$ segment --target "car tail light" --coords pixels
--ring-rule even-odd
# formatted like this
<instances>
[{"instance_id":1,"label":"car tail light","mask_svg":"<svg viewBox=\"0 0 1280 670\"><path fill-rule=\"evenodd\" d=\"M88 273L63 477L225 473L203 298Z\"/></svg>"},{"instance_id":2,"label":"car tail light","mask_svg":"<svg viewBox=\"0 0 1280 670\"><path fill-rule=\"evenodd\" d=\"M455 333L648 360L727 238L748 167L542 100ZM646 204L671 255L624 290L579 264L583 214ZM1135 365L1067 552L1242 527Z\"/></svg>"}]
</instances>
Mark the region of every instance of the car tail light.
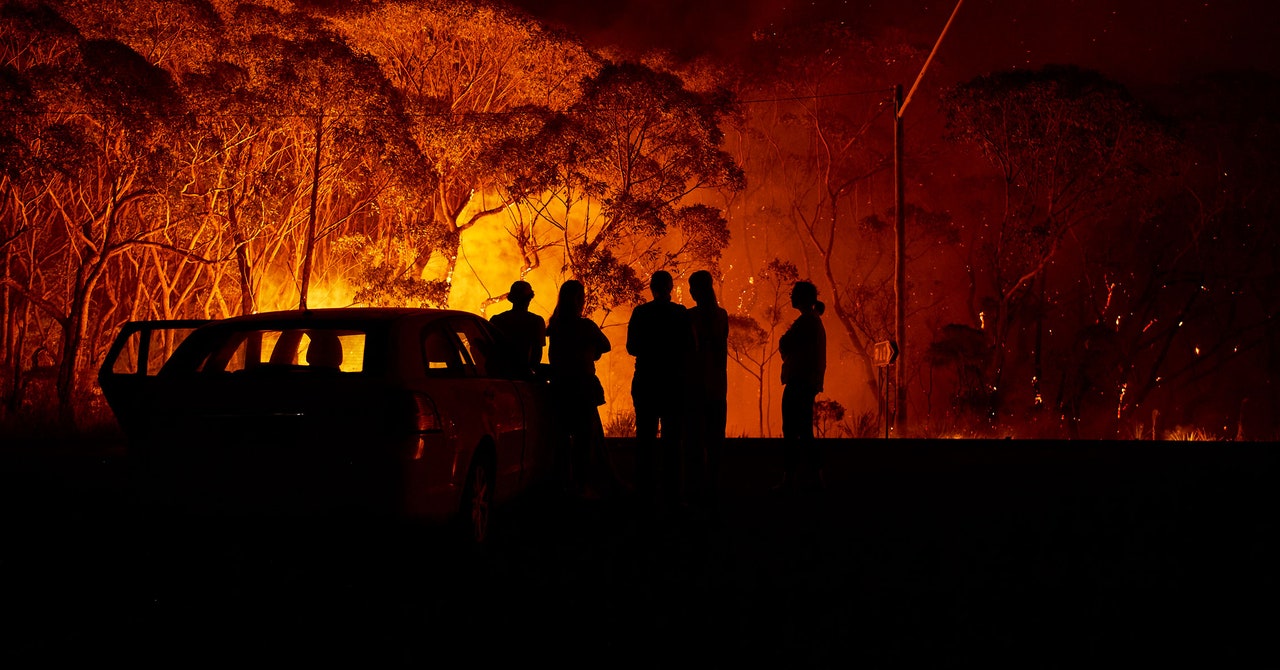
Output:
<instances>
[{"instance_id":1,"label":"car tail light","mask_svg":"<svg viewBox=\"0 0 1280 670\"><path fill-rule=\"evenodd\" d=\"M434 403L428 396L420 394L413 394L416 407L415 420L415 429L419 432L431 432L443 430L439 414Z\"/></svg>"}]
</instances>

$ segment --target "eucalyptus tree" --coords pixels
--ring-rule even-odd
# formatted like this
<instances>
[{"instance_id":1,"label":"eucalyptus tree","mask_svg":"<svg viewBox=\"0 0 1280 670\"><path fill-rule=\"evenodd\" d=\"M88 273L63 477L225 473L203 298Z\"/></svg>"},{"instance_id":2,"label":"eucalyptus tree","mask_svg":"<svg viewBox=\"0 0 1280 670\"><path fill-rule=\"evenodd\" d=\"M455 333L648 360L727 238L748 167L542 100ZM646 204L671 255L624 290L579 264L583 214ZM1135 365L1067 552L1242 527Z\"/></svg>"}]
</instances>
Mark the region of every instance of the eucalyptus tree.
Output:
<instances>
[{"instance_id":1,"label":"eucalyptus tree","mask_svg":"<svg viewBox=\"0 0 1280 670\"><path fill-rule=\"evenodd\" d=\"M244 251L235 227L226 225L218 215L223 200L235 197L237 189L213 180L223 147L222 126L236 123L225 116L236 97L225 89L208 85L213 71L225 75L225 54L238 52L229 44L227 27L214 5L204 0L106 0L102 1L56 0L61 10L86 37L118 40L173 78L185 107L173 110L175 116L187 116L174 147L174 166L163 189L164 197L145 201L142 216L162 226L145 244L120 257L108 269L104 284L104 311L95 322L102 333L90 339L104 352L121 321L129 319L227 316L240 311L238 298L252 293L237 289L234 276L244 263L233 263L233 256Z\"/></svg>"},{"instance_id":2,"label":"eucalyptus tree","mask_svg":"<svg viewBox=\"0 0 1280 670\"><path fill-rule=\"evenodd\" d=\"M754 42L741 69L740 96L756 101L747 108L738 149L755 179L772 187L756 196L753 211L769 214L790 228L788 248L773 248L769 254L787 253L797 257L801 275L815 278L828 294L824 299L845 337L856 371L853 376L871 400L880 396L871 345L893 336L894 247L893 228L886 223L893 215L893 119L892 85L915 75L924 54L894 35L868 36L845 24L821 23L770 32ZM906 209L909 265L952 242L948 217L912 203ZM909 316L931 308L931 301L910 301ZM757 236L768 244L778 245L776 239Z\"/></svg>"},{"instance_id":3,"label":"eucalyptus tree","mask_svg":"<svg viewBox=\"0 0 1280 670\"><path fill-rule=\"evenodd\" d=\"M1048 66L1040 69L1000 72L978 77L953 88L944 98L952 140L978 148L994 170L996 198L984 225L969 228L970 284L976 293L971 319L991 338L991 366L987 374L993 416L998 416L1008 392L1010 368L1024 359L1010 356L1019 345L1019 328L1030 328L1031 369L1017 371L1029 383L1016 385L1017 393L1033 407L1042 404L1044 326L1056 288L1047 285L1053 263L1061 261L1064 248L1085 249L1074 244L1091 226L1106 226L1140 194L1169 154L1170 141L1163 124L1151 116L1121 85L1095 72L1068 66ZM1094 291L1105 296L1107 282L1094 280Z\"/></svg>"},{"instance_id":4,"label":"eucalyptus tree","mask_svg":"<svg viewBox=\"0 0 1280 670\"><path fill-rule=\"evenodd\" d=\"M143 215L147 203L161 197L165 178L173 166L173 147L185 124L182 101L171 77L122 43L112 40L85 40L74 27L48 8L5 6L5 41L12 49L20 40L28 46L14 49L7 59L14 109L24 117L20 132L10 136L10 151L5 219L15 221L13 241L27 251L19 268L8 262L3 283L57 325L56 396L60 419L73 423L82 347L94 314L94 295L111 261L123 252L149 241L160 227Z\"/></svg>"},{"instance_id":5,"label":"eucalyptus tree","mask_svg":"<svg viewBox=\"0 0 1280 670\"><path fill-rule=\"evenodd\" d=\"M732 111L732 100L726 92L700 93L688 90L677 76L633 63L609 63L584 84L583 95L565 113L548 115L539 133L521 147L530 160L509 176L509 189L536 217L556 230L555 244L565 270L588 285L591 306L607 310L636 303L650 271L665 268L677 274L685 266L714 267L730 238L723 212L698 200L715 189L741 189L746 175L724 148L720 122Z\"/></svg>"},{"instance_id":6,"label":"eucalyptus tree","mask_svg":"<svg viewBox=\"0 0 1280 670\"><path fill-rule=\"evenodd\" d=\"M772 436L769 411L766 405L766 391L774 387L773 365L778 353L778 329L784 320L789 304L789 291L800 276L794 263L776 258L770 261L756 275L761 281L753 284L756 288L751 294L749 304L741 305L741 311L730 315L727 346L732 359L755 382L759 437ZM763 308L764 325L750 313L757 307Z\"/></svg>"},{"instance_id":7,"label":"eucalyptus tree","mask_svg":"<svg viewBox=\"0 0 1280 670\"><path fill-rule=\"evenodd\" d=\"M1068 399L1080 406L1082 430L1112 434L1118 429L1154 438L1179 425L1192 425L1224 438L1259 439L1275 435L1280 398L1272 389L1280 369L1279 343L1280 283L1276 281L1280 255L1280 233L1274 225L1280 204L1274 185L1280 176L1280 130L1273 112L1280 98L1280 79L1259 72L1219 72L1196 77L1163 92L1161 110L1176 122L1177 146L1151 185L1141 189L1153 197L1134 197L1124 216L1125 227L1103 226L1086 239L1093 262L1093 275L1111 279L1105 291L1094 291L1084 310L1087 321L1103 327L1087 332L1111 360L1106 376L1073 381Z\"/></svg>"},{"instance_id":8,"label":"eucalyptus tree","mask_svg":"<svg viewBox=\"0 0 1280 670\"><path fill-rule=\"evenodd\" d=\"M336 33L327 30L310 17L293 14L282 16L286 29L283 33L259 33L250 40L260 46L268 57L259 67L282 86L272 91L273 103L293 111L294 146L303 150L293 154L296 175L306 159L308 180L297 185L309 194L303 244L297 255L299 307L306 308L316 255L316 241L337 232L354 217L375 216L378 199L398 177L396 171L377 169L381 161L396 163L410 151L400 98L371 57L355 54Z\"/></svg>"},{"instance_id":9,"label":"eucalyptus tree","mask_svg":"<svg viewBox=\"0 0 1280 670\"><path fill-rule=\"evenodd\" d=\"M55 211L48 193L63 173L74 169L75 156L64 148L75 140L71 115L56 115L53 80L64 81L63 64L77 61L82 40L76 28L46 5L7 3L0 7L0 94L5 102L0 108L0 222L0 362L0 390L5 400L0 412L7 414L20 410L35 372L57 347L56 340L68 313L45 281L49 241L56 235Z\"/></svg>"},{"instance_id":10,"label":"eucalyptus tree","mask_svg":"<svg viewBox=\"0 0 1280 670\"><path fill-rule=\"evenodd\" d=\"M596 72L600 63L576 40L510 8L495 3L442 0L403 0L337 12L330 21L357 51L370 55L403 98L413 140L435 180L416 194L406 194L397 207L384 210L388 225L376 283L392 294L411 293L431 258L442 259L444 271L419 288L439 302L446 300L465 233L479 223L497 216L507 226L523 260L520 276L539 266L540 237L532 223L507 207L513 203L496 178L513 164L535 159L533 155L501 149L513 147L540 127L530 120L567 109L581 96L581 81Z\"/></svg>"}]
</instances>

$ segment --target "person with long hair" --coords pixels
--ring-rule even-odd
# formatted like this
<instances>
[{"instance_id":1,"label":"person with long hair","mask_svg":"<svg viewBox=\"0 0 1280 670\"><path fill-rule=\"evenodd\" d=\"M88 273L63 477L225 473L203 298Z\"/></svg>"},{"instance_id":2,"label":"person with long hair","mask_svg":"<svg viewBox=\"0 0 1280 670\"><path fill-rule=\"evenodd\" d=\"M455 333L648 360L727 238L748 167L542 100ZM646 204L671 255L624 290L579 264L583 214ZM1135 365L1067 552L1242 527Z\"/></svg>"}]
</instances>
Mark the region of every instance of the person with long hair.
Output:
<instances>
[{"instance_id":1,"label":"person with long hair","mask_svg":"<svg viewBox=\"0 0 1280 670\"><path fill-rule=\"evenodd\" d=\"M603 388L596 374L595 363L612 348L609 340L592 320L584 316L585 304L585 287L579 280L567 280L560 288L557 303L547 324L548 354L551 388L558 411L558 421L562 439L556 450L557 470L562 486L572 494L588 497L602 496L616 485L604 451L604 436L598 408L605 403Z\"/></svg>"},{"instance_id":2,"label":"person with long hair","mask_svg":"<svg viewBox=\"0 0 1280 670\"><path fill-rule=\"evenodd\" d=\"M720 457L725 438L727 420L728 314L718 303L711 273L700 269L688 278L689 292L696 304L688 310L695 341L694 363L690 377L690 388L687 451L688 471L696 475L689 478L696 502L714 508L717 500Z\"/></svg>"},{"instance_id":3,"label":"person with long hair","mask_svg":"<svg viewBox=\"0 0 1280 670\"><path fill-rule=\"evenodd\" d=\"M791 291L791 305L801 313L779 340L779 352L782 358L781 381L784 386L782 405L784 444L784 477L778 489L788 489L796 486L802 461L809 467L818 485L822 486L822 474L819 448L814 436L814 406L816 395L823 390L826 365L826 336L821 316L826 306L819 300L816 285L807 281L797 281Z\"/></svg>"}]
</instances>

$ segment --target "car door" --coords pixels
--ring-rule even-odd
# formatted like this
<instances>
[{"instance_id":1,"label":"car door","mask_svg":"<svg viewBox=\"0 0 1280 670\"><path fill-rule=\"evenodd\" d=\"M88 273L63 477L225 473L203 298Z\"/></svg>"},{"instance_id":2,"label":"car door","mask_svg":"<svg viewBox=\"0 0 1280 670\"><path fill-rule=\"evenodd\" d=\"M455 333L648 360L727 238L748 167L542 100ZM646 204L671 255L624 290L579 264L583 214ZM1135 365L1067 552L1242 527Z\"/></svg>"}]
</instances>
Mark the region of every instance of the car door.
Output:
<instances>
[{"instance_id":1,"label":"car door","mask_svg":"<svg viewBox=\"0 0 1280 670\"><path fill-rule=\"evenodd\" d=\"M99 385L107 402L125 433L132 438L144 435L152 418L148 412L155 404L152 399L163 390L159 389L158 373L181 343L197 328L209 322L208 320L155 320L129 322L124 325L111 346L99 370L98 377Z\"/></svg>"},{"instance_id":2,"label":"car door","mask_svg":"<svg viewBox=\"0 0 1280 670\"><path fill-rule=\"evenodd\" d=\"M450 330L457 341L465 358L469 377L474 379L487 432L493 437L497 454L496 473L500 482L499 490L503 495L517 491L522 485L526 444L525 413L523 402L512 380L499 376L490 364L490 359L496 352L496 344L492 335L479 319L459 316L449 320Z\"/></svg>"}]
</instances>

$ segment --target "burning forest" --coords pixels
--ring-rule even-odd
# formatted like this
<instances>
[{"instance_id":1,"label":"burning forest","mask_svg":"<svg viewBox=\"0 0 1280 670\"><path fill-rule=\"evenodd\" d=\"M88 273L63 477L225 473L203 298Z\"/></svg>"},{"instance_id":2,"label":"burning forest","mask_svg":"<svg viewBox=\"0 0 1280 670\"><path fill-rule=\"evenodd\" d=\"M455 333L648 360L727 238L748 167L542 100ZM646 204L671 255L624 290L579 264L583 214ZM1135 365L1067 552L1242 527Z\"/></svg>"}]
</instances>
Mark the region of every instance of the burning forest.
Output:
<instances>
[{"instance_id":1,"label":"burning forest","mask_svg":"<svg viewBox=\"0 0 1280 670\"><path fill-rule=\"evenodd\" d=\"M794 317L786 296L797 280L814 281L827 307L829 382L817 408L820 436L1273 440L1280 432L1280 342L1276 182L1280 175L1276 77L1256 71L1220 72L1157 89L1133 90L1102 72L1066 64L1000 71L921 89L905 119L906 153L894 160L895 87L914 80L930 45L840 22L804 23L762 33L733 55L685 58L591 47L573 34L499 3L434 0L343 3L215 0L12 1L0 8L0 421L5 432L58 422L86 429L112 420L92 377L123 322L147 319L213 319L280 309L350 306L449 307L488 316L503 310L506 287L521 278L536 289L532 310L549 316L557 287L570 278L586 285L589 314L616 343L656 269L676 276L676 301L687 302L688 275L709 269L730 319L729 436L780 435L778 338ZM601 360L605 426L628 430L632 360L623 352ZM876 343L901 340L900 376L876 364ZM905 332L895 332L895 290L905 294ZM895 205L895 170L901 170L906 201ZM895 287L895 262L905 263L905 284Z\"/></svg>"}]
</instances>

